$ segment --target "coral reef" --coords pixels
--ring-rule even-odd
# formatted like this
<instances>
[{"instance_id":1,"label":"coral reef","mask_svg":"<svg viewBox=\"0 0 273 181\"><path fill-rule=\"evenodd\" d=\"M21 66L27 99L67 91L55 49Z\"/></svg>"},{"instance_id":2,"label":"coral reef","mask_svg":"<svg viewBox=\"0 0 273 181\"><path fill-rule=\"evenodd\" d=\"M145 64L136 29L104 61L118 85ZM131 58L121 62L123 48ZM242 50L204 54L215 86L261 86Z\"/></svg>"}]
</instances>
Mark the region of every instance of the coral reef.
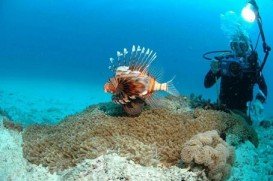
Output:
<instances>
[{"instance_id":1,"label":"coral reef","mask_svg":"<svg viewBox=\"0 0 273 181\"><path fill-rule=\"evenodd\" d=\"M159 99L157 100L159 105L160 106L169 111L176 114L182 114L188 112L190 112L192 110L189 103L190 99L188 97L184 96L175 97L170 95L171 96L167 96L163 99Z\"/></svg>"},{"instance_id":2,"label":"coral reef","mask_svg":"<svg viewBox=\"0 0 273 181\"><path fill-rule=\"evenodd\" d=\"M161 168L145 167L136 164L128 160L124 157L121 157L113 153L110 153L91 160L85 160L77 165L77 166L58 173L51 174L47 168L40 165L30 164L27 160L23 158L22 141L22 134L19 132L7 129L3 125L3 117L0 116L0 180L24 180L26 181L31 180L35 181L60 180L114 180L127 180L125 179L134 180L160 180L164 181L173 180L190 180L194 181L201 180L207 180L204 172L192 172L187 169L180 169L177 167L172 167L168 169Z\"/></svg>"},{"instance_id":3,"label":"coral reef","mask_svg":"<svg viewBox=\"0 0 273 181\"><path fill-rule=\"evenodd\" d=\"M197 168L202 170L205 169L207 173L209 179L219 181L224 179L228 177L234 160L234 152L233 148L229 146L223 141L215 130L214 131L210 131L202 133L197 134L184 144L182 149L181 156L182 161L187 164L194 168L198 167Z\"/></svg>"},{"instance_id":4,"label":"coral reef","mask_svg":"<svg viewBox=\"0 0 273 181\"><path fill-rule=\"evenodd\" d=\"M271 127L272 125L273 127L273 118L270 119L261 121L259 124L259 126L260 126L266 129Z\"/></svg>"},{"instance_id":5,"label":"coral reef","mask_svg":"<svg viewBox=\"0 0 273 181\"><path fill-rule=\"evenodd\" d=\"M196 95L192 93L191 95L190 93L189 100L189 105L193 108L208 108L213 107L213 104L212 104L210 99L207 100L202 97L202 95Z\"/></svg>"},{"instance_id":6,"label":"coral reef","mask_svg":"<svg viewBox=\"0 0 273 181\"><path fill-rule=\"evenodd\" d=\"M7 117L3 117L3 125L5 128L19 132L23 131L23 127L19 124L14 123L14 122Z\"/></svg>"},{"instance_id":7,"label":"coral reef","mask_svg":"<svg viewBox=\"0 0 273 181\"><path fill-rule=\"evenodd\" d=\"M236 161L232 169L232 174L229 180L272 180L273 176L273 151L272 153L273 147L273 129L268 129L257 125L256 130L258 132L260 141L258 149L256 148L248 141L242 144L239 144L236 148ZM267 118L267 120L272 120L272 118Z\"/></svg>"},{"instance_id":8,"label":"coral reef","mask_svg":"<svg viewBox=\"0 0 273 181\"><path fill-rule=\"evenodd\" d=\"M237 139L240 143L245 141L247 140L251 141L252 144L257 148L259 144L259 140L258 136L256 132L248 123L248 122L245 117L240 114L236 114L231 112L231 115L233 118L238 120L236 123L236 125L230 125L229 129L227 131L228 134L233 134L237 136ZM245 129L247 127L250 129Z\"/></svg>"},{"instance_id":9,"label":"coral reef","mask_svg":"<svg viewBox=\"0 0 273 181\"><path fill-rule=\"evenodd\" d=\"M253 138L254 131L246 124L242 123L242 120L237 118L230 114L223 112L211 110L196 109L192 111L185 111L190 110L186 103L183 103L184 98L178 99L167 98L166 103L167 108L151 109L145 109L139 117L127 117L122 114L121 106L117 106L112 103L108 103L91 106L81 113L70 116L57 125L53 126L33 126L29 127L24 131L23 136L24 143L23 145L24 157L32 163L45 165L49 167L51 171L62 170L69 167L74 166L85 159L92 159L104 154L109 150L113 150L120 155L146 166L170 166L175 165L180 161L181 146L198 133L212 130L216 130L220 133L224 132L239 135L240 139L244 140L248 139L258 141ZM173 106L178 108L173 110ZM182 105L185 107L178 107ZM241 127L235 129L234 127Z\"/></svg>"},{"instance_id":10,"label":"coral reef","mask_svg":"<svg viewBox=\"0 0 273 181\"><path fill-rule=\"evenodd\" d=\"M0 108L0 116L2 120L2 123L5 128L20 132L24 129L23 128L22 125L19 124L14 122L11 117L4 109Z\"/></svg>"},{"instance_id":11,"label":"coral reef","mask_svg":"<svg viewBox=\"0 0 273 181\"><path fill-rule=\"evenodd\" d=\"M188 99L189 104L191 107L192 108L201 108L206 110L210 109L213 110L217 110L227 112L229 113L231 111L224 105L218 104L217 102L215 103L211 102L211 100L209 99L204 99L202 95L200 95L190 94L189 98Z\"/></svg>"}]
</instances>

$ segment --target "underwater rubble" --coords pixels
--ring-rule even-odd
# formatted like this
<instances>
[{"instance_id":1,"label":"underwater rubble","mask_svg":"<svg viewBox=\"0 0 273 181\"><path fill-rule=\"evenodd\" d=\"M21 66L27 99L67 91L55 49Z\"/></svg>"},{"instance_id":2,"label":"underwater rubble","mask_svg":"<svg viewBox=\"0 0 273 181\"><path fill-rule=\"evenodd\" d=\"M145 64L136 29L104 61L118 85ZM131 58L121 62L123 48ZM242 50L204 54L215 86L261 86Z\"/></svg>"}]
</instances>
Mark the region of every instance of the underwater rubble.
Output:
<instances>
[{"instance_id":1,"label":"underwater rubble","mask_svg":"<svg viewBox=\"0 0 273 181\"><path fill-rule=\"evenodd\" d=\"M42 165L49 168L51 172L57 172L74 167L87 159L95 159L110 152L113 152L120 156L146 167L158 167L169 168L175 166L181 167L181 155L184 145L198 134L209 131L216 130L217 135L232 135L238 139L238 143L250 140L256 147L258 144L258 138L256 133L253 128L249 126L241 116L236 115L216 110L207 110L200 108L191 108L189 102L191 101L185 97L174 98L170 96L161 101L166 106L155 109L146 108L139 117L127 117L122 111L121 107L112 103L104 103L91 106L81 113L67 117L57 125L49 126L29 126L23 133L23 147L24 157L30 162L37 165ZM205 171L208 177L211 177L209 167L204 165L201 170ZM229 163L224 169L230 170ZM217 142L222 145L224 141ZM224 177L228 174L221 174Z\"/></svg>"}]
</instances>

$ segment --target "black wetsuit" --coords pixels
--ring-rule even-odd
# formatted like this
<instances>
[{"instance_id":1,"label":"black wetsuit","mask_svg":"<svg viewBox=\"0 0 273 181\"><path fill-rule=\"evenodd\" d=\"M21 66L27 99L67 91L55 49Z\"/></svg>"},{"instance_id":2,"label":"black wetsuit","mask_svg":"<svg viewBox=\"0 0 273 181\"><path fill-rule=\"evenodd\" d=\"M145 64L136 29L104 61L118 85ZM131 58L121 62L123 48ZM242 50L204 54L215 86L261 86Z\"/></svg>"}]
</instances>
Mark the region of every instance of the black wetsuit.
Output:
<instances>
[{"instance_id":1,"label":"black wetsuit","mask_svg":"<svg viewBox=\"0 0 273 181\"><path fill-rule=\"evenodd\" d=\"M220 95L219 99L222 106L223 105L227 107L225 108L232 109L236 109L245 112L247 107L246 104L247 102L252 100L253 98L253 88L256 83L257 83L260 89L266 97L267 95L267 86L264 78L262 74L261 73L251 72L246 72L242 73L242 76L235 77L222 75L221 70L215 74L210 70L207 74L204 81L204 85L207 89L208 88L214 85L217 79L221 77ZM260 100L263 102L266 100ZM220 58L224 58L226 57L222 57ZM254 58L257 58L257 54L256 57ZM263 97L258 97L261 98Z\"/></svg>"}]
</instances>

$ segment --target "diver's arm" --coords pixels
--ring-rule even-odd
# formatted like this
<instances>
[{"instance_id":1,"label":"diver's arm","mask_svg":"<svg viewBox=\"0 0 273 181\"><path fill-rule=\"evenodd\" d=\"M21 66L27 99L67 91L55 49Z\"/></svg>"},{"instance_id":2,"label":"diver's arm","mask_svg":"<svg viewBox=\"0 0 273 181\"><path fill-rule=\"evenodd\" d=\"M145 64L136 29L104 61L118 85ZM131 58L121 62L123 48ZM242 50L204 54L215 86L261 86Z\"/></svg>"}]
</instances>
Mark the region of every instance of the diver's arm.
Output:
<instances>
[{"instance_id":1,"label":"diver's arm","mask_svg":"<svg viewBox=\"0 0 273 181\"><path fill-rule=\"evenodd\" d=\"M267 95L267 85L265 81L264 77L261 73L257 79L257 83L259 87L259 89L260 89L262 93L258 93L256 97L256 99L258 99L263 103L265 102Z\"/></svg>"},{"instance_id":2,"label":"diver's arm","mask_svg":"<svg viewBox=\"0 0 273 181\"><path fill-rule=\"evenodd\" d=\"M205 77L204 84L205 88L209 88L213 86L218 78L220 77L220 71L215 74L211 71L213 70L209 70L209 71Z\"/></svg>"}]
</instances>

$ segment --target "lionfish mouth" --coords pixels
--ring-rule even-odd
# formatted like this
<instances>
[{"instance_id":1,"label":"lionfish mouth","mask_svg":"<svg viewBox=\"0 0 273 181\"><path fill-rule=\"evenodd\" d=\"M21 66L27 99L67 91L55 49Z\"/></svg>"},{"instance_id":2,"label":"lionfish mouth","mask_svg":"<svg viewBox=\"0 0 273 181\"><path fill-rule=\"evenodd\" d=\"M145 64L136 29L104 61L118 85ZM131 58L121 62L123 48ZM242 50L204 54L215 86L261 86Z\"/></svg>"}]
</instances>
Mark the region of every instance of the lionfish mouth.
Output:
<instances>
[{"instance_id":1,"label":"lionfish mouth","mask_svg":"<svg viewBox=\"0 0 273 181\"><path fill-rule=\"evenodd\" d=\"M113 93L111 94L115 93L111 90L105 88L104 91L106 93Z\"/></svg>"}]
</instances>

